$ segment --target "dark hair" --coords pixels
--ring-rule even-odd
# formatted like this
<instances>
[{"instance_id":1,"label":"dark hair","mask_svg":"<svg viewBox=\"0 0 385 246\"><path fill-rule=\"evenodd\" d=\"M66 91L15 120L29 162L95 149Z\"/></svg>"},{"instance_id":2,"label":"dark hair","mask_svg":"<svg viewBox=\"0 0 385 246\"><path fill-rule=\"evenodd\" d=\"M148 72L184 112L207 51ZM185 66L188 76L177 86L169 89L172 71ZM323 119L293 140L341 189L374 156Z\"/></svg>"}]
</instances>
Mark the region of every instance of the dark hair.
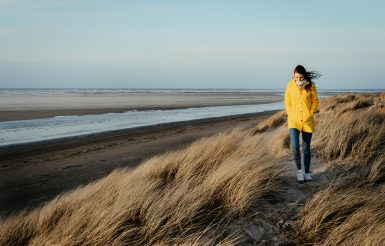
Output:
<instances>
[{"instance_id":1,"label":"dark hair","mask_svg":"<svg viewBox=\"0 0 385 246\"><path fill-rule=\"evenodd\" d=\"M294 70L294 73L298 73L303 75L306 80L310 82L310 84L306 85L305 88L307 90L309 90L311 87L312 86L311 82L313 82L313 79L317 79L322 76L321 74L316 71L306 71L306 69L301 65L297 65Z\"/></svg>"}]
</instances>

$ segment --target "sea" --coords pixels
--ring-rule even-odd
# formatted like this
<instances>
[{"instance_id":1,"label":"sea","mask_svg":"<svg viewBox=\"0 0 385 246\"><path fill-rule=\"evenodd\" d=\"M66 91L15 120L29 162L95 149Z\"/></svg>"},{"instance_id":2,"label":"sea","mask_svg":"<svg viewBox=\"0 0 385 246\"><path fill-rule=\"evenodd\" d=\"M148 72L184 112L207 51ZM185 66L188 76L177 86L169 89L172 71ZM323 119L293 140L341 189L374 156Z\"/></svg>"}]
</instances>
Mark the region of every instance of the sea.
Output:
<instances>
[{"instance_id":1,"label":"sea","mask_svg":"<svg viewBox=\"0 0 385 246\"><path fill-rule=\"evenodd\" d=\"M96 115L65 115L42 119L18 120L0 122L0 147L34 142L54 139L93 134L102 132L163 124L178 122L227 116L241 115L283 109L284 107L283 101L278 102L262 104L241 105L198 107L179 109L155 110L135 110L119 113L108 113ZM261 89L74 89L0 89L0 97L6 95L34 95L38 96L44 94L94 93L94 94L107 93L209 93L217 92L224 93L259 92L272 93L283 96L285 90ZM346 92L379 92L383 90L343 90L318 90L318 97L322 98Z\"/></svg>"}]
</instances>

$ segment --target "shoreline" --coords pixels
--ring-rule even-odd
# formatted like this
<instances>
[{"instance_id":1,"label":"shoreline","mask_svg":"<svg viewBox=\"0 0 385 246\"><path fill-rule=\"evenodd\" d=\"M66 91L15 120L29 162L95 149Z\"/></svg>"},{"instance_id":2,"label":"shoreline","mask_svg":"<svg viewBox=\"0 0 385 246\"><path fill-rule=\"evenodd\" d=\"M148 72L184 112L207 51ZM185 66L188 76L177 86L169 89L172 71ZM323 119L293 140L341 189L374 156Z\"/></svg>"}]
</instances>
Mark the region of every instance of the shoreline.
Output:
<instances>
[{"instance_id":1,"label":"shoreline","mask_svg":"<svg viewBox=\"0 0 385 246\"><path fill-rule=\"evenodd\" d=\"M117 168L134 168L144 160L158 154L179 149L202 137L208 136L239 127L246 129L251 128L261 121L281 110L275 110L241 115L236 115L160 124L154 126L150 126L119 130L66 138L0 147L1 164L0 169L0 213L6 216L24 209L36 207L53 198L61 193L92 182L107 175Z\"/></svg>"},{"instance_id":2,"label":"shoreline","mask_svg":"<svg viewBox=\"0 0 385 246\"><path fill-rule=\"evenodd\" d=\"M212 119L227 116L234 117L266 111L283 109L282 102L263 104L221 106L172 110L129 111L124 113L112 113L95 115L65 116L43 119L38 119L19 121L0 122L0 147L41 141L78 136L82 136L125 129L141 129L138 127L155 127L160 124L175 123L196 120Z\"/></svg>"},{"instance_id":3,"label":"shoreline","mask_svg":"<svg viewBox=\"0 0 385 246\"><path fill-rule=\"evenodd\" d=\"M267 114L269 115L282 110L272 110L262 112L233 115L207 118L174 122L155 124L156 125L144 126L122 129L106 131L75 136L66 137L23 143L0 146L0 152L1 160L5 160L9 156L17 155L21 153L25 153L37 151L41 149L53 148L54 150L57 146L66 145L70 145L74 143L79 144L83 143L86 144L90 141L102 141L112 139L116 137L122 137L129 136L133 134L149 133L159 131L171 129L177 127L193 124L204 124L221 122L229 120L234 120L258 116Z\"/></svg>"},{"instance_id":4,"label":"shoreline","mask_svg":"<svg viewBox=\"0 0 385 246\"><path fill-rule=\"evenodd\" d=\"M265 101L259 101L255 103L236 103L232 102L226 103L208 104L198 105L194 104L183 106L160 106L152 105L154 106L135 107L113 108L92 108L70 109L51 110L47 109L39 110L4 110L0 111L0 122L13 121L23 120L40 119L51 118L59 116L66 116L95 115L111 113L123 113L129 111L136 111L159 110L172 110L177 109L200 108L204 107L227 106L234 106L264 104L273 103L283 101L281 100L267 100Z\"/></svg>"},{"instance_id":5,"label":"shoreline","mask_svg":"<svg viewBox=\"0 0 385 246\"><path fill-rule=\"evenodd\" d=\"M94 94L75 93L53 94L38 94L2 95L0 98L0 121L5 121L35 119L50 118L55 116L78 115L90 115L110 113L120 113L128 111L159 110L179 109L201 107L241 105L262 104L283 101L283 95L275 92L238 92L232 93L226 92L204 93L150 93L146 92L142 93L103 93Z\"/></svg>"}]
</instances>

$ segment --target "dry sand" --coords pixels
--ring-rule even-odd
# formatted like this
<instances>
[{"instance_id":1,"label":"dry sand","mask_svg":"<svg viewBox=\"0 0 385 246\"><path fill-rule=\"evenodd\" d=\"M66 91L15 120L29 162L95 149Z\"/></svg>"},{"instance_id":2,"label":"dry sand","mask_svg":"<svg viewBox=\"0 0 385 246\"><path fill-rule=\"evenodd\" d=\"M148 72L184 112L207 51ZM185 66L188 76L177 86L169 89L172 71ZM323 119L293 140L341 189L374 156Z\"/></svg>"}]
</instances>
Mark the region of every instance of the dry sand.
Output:
<instances>
[{"instance_id":1,"label":"dry sand","mask_svg":"<svg viewBox=\"0 0 385 246\"><path fill-rule=\"evenodd\" d=\"M275 111L239 116L232 116L178 123L163 124L158 126L116 131L66 139L53 140L37 143L0 148L0 213L7 215L28 207L35 207L51 199L61 193L96 180L109 174L112 170L122 167L135 167L145 159L154 155L180 148L203 136L207 136L236 127L247 128L253 127L259 122L271 116Z\"/></svg>"}]
</instances>

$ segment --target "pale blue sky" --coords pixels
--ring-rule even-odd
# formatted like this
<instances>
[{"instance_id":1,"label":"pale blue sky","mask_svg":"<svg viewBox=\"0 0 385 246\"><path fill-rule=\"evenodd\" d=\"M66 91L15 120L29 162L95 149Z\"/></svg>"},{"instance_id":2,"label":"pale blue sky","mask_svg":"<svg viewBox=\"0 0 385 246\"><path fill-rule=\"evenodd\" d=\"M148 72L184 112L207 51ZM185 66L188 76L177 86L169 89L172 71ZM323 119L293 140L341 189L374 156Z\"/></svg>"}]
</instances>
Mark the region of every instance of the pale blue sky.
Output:
<instances>
[{"instance_id":1,"label":"pale blue sky","mask_svg":"<svg viewBox=\"0 0 385 246\"><path fill-rule=\"evenodd\" d=\"M316 70L325 75L317 81L318 88L385 89L385 4L381 1L337 1L291 1L275 0L271 1L233 0L150 1L52 0L0 0L0 88L36 87L169 88L269 88L282 89L291 78L293 69L298 63Z\"/></svg>"}]
</instances>

